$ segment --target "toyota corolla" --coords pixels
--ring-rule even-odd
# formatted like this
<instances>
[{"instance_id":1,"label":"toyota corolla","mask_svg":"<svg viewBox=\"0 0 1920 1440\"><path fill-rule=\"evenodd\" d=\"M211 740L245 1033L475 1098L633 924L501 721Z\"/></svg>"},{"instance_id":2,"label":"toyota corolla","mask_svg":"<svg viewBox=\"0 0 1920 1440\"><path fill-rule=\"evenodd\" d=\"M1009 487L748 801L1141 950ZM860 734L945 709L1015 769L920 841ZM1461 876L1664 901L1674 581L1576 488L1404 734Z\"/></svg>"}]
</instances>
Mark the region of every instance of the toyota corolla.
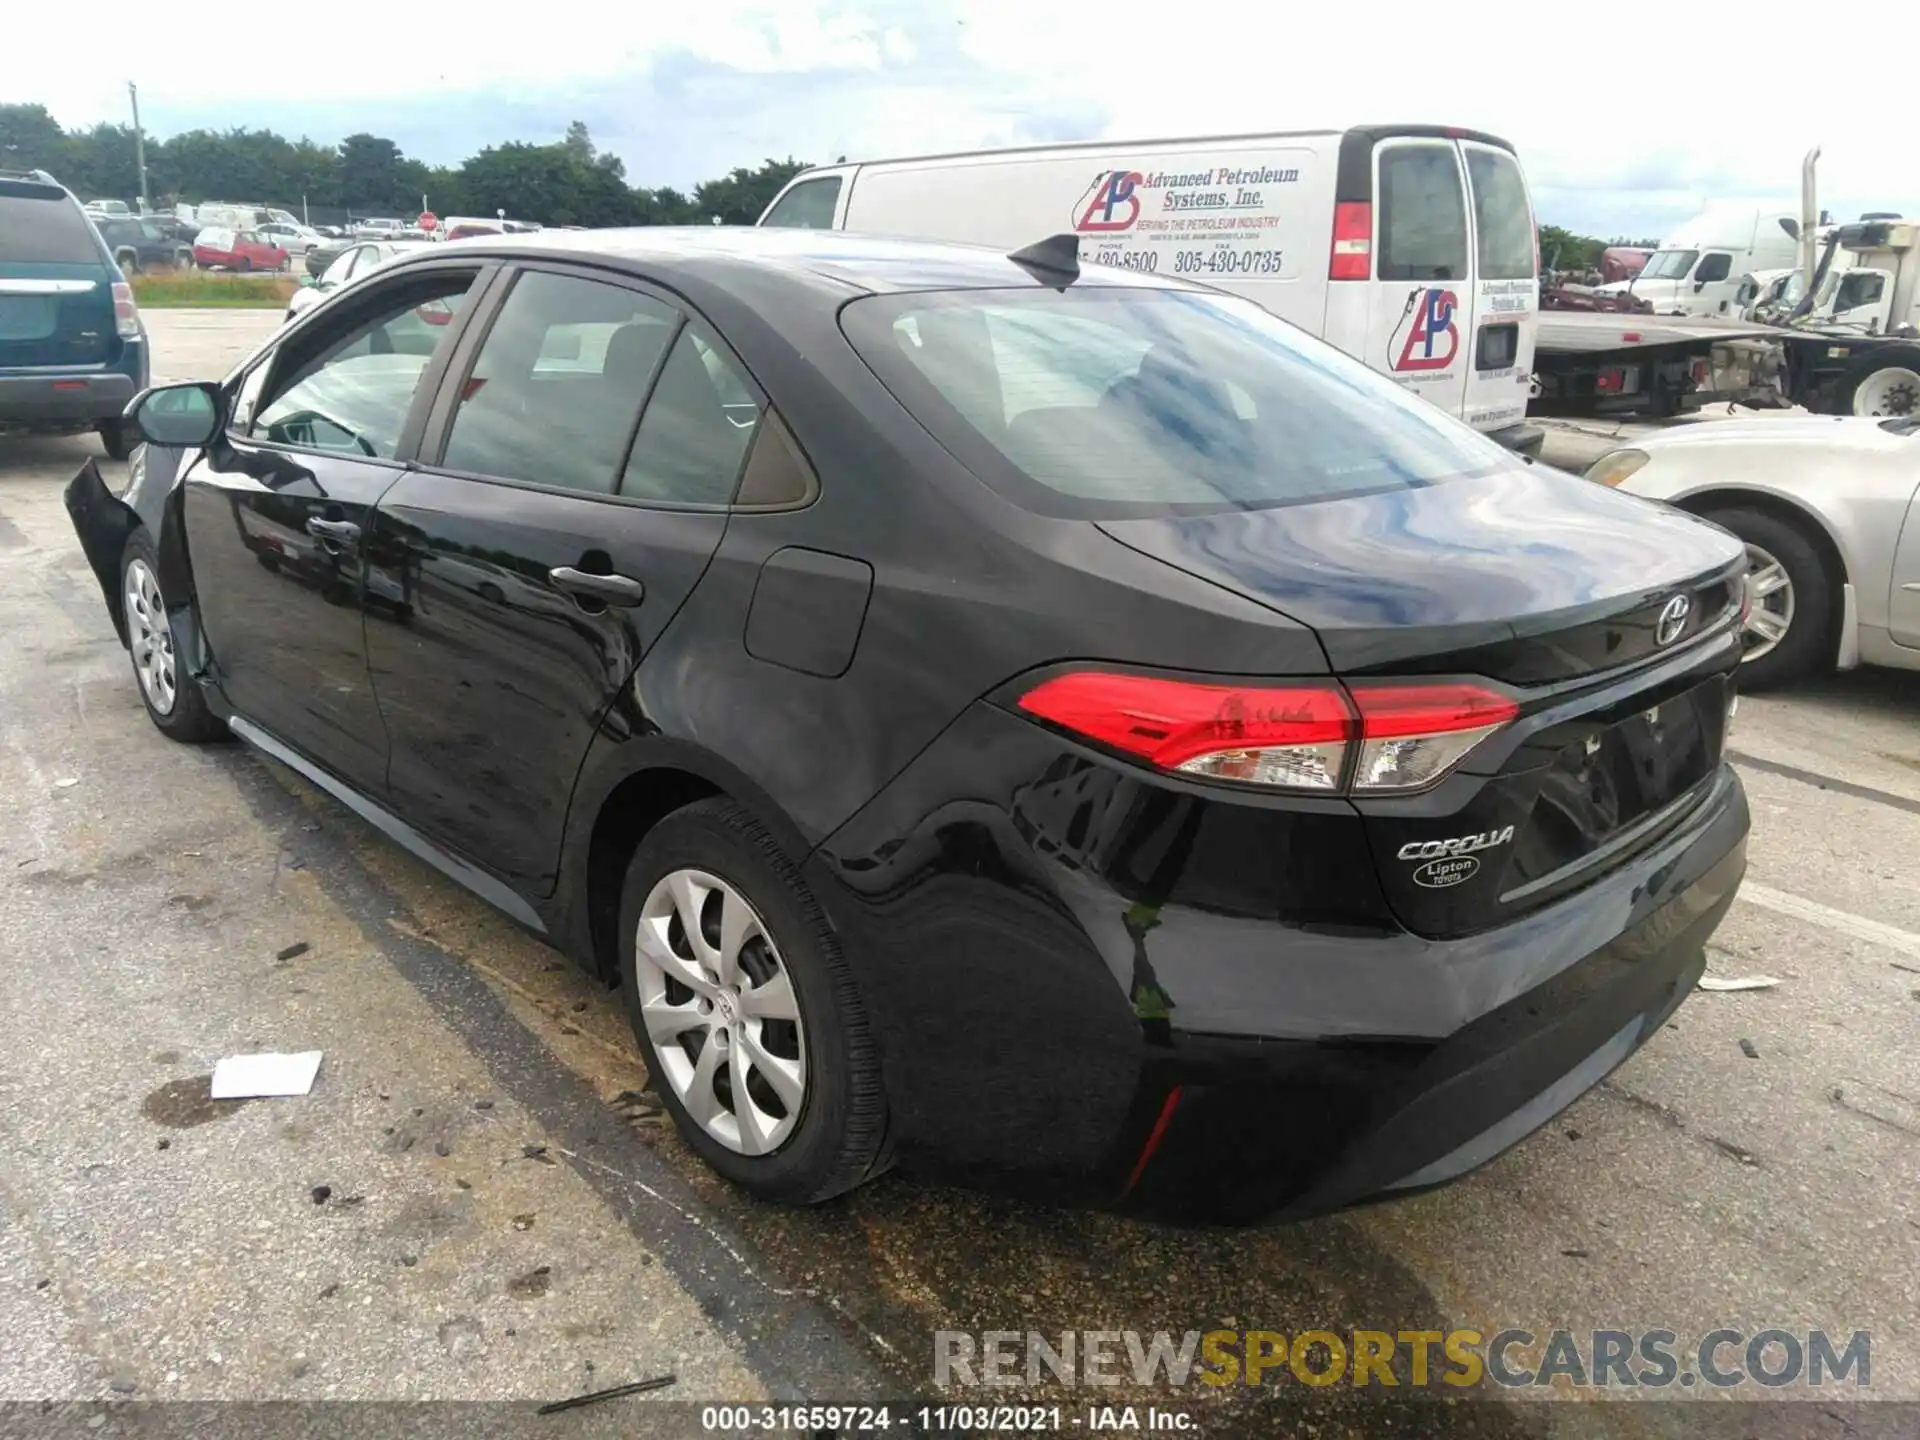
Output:
<instances>
[{"instance_id":1,"label":"toyota corolla","mask_svg":"<svg viewBox=\"0 0 1920 1440\"><path fill-rule=\"evenodd\" d=\"M1623 1062L1682 1002L1743 873L1748 809L1723 753L1745 603L1743 546L1715 525L1518 459L1367 368L1246 302L1168 278L1078 267L1070 240L1014 253L802 231L639 231L480 238L397 260L300 317L222 383L151 389L127 413L145 443L120 494L89 463L67 500L154 725L184 743L234 736L290 767L622 990L641 1052L686 1143L755 1196L804 1204L844 1191L891 1164L1098 1203L1227 1217L1307 1213L1443 1182L1502 1152Z\"/></svg>"}]
</instances>

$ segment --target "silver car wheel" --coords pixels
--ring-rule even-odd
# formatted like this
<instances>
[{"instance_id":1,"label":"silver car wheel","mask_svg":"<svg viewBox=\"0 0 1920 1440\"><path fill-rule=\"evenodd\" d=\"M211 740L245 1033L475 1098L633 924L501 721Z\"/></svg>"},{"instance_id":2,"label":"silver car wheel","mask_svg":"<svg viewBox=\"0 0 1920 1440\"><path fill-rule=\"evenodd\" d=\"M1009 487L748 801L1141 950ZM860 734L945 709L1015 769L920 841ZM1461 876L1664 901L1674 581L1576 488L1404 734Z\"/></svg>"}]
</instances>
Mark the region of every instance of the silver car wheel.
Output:
<instances>
[{"instance_id":1,"label":"silver car wheel","mask_svg":"<svg viewBox=\"0 0 1920 1440\"><path fill-rule=\"evenodd\" d=\"M805 1037L791 976L763 919L743 895L725 880L703 871L683 868L669 873L653 887L642 908L636 935L635 970L641 1016L667 1085L700 1129L726 1148L747 1156L767 1155L788 1140L801 1116L807 1092L807 1055Z\"/></svg>"},{"instance_id":2,"label":"silver car wheel","mask_svg":"<svg viewBox=\"0 0 1920 1440\"><path fill-rule=\"evenodd\" d=\"M1777 648L1789 631L1795 614L1795 597L1790 575L1782 563L1765 549L1750 543L1746 545L1748 569L1745 579L1750 607L1743 634L1743 661L1749 662L1762 658Z\"/></svg>"},{"instance_id":3,"label":"silver car wheel","mask_svg":"<svg viewBox=\"0 0 1920 1440\"><path fill-rule=\"evenodd\" d=\"M144 559L135 557L125 571L125 608L132 659L144 694L154 710L161 715L171 714L177 699L176 664L171 633L164 602L152 570Z\"/></svg>"},{"instance_id":4,"label":"silver car wheel","mask_svg":"<svg viewBox=\"0 0 1920 1440\"><path fill-rule=\"evenodd\" d=\"M1879 370L1863 379L1855 389L1853 409L1856 416L1869 417L1890 417L1920 414L1920 373L1904 367L1891 366Z\"/></svg>"}]
</instances>

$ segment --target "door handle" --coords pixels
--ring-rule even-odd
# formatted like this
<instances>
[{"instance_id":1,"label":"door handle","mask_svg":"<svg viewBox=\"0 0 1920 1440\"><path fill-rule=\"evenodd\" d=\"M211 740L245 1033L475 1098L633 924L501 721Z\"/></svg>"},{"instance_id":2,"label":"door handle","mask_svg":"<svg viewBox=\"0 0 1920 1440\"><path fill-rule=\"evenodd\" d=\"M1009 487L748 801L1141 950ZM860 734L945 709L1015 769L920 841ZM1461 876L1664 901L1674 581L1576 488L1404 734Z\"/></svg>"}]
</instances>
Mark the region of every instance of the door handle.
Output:
<instances>
[{"instance_id":1,"label":"door handle","mask_svg":"<svg viewBox=\"0 0 1920 1440\"><path fill-rule=\"evenodd\" d=\"M304 522L307 532L322 539L348 543L357 541L361 533L360 526L353 522L341 520L330 520L319 517L310 517Z\"/></svg>"},{"instance_id":2,"label":"door handle","mask_svg":"<svg viewBox=\"0 0 1920 1440\"><path fill-rule=\"evenodd\" d=\"M549 570L549 579L557 587L572 594L596 599L608 605L627 607L639 605L644 599L644 587L640 581L620 574L596 574L582 571L570 566L561 566Z\"/></svg>"}]
</instances>

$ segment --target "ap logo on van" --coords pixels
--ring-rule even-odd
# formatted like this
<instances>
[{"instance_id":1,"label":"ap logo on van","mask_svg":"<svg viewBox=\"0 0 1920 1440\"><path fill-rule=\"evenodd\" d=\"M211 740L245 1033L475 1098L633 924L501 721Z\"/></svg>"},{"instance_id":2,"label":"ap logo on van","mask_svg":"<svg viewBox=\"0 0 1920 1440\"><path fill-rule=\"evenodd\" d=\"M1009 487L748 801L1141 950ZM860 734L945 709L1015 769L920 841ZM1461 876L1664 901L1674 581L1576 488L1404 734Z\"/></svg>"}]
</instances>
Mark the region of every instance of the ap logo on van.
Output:
<instances>
[{"instance_id":1,"label":"ap logo on van","mask_svg":"<svg viewBox=\"0 0 1920 1440\"><path fill-rule=\"evenodd\" d=\"M1112 170L1102 173L1076 205L1074 211L1074 227L1077 232L1118 232L1130 229L1139 217L1141 206L1137 191L1143 180L1141 172Z\"/></svg>"},{"instance_id":2,"label":"ap logo on van","mask_svg":"<svg viewBox=\"0 0 1920 1440\"><path fill-rule=\"evenodd\" d=\"M1390 367L1397 372L1443 370L1453 362L1459 347L1459 333L1455 323L1458 301L1454 291L1431 288L1410 292L1405 310L1389 342Z\"/></svg>"}]
</instances>

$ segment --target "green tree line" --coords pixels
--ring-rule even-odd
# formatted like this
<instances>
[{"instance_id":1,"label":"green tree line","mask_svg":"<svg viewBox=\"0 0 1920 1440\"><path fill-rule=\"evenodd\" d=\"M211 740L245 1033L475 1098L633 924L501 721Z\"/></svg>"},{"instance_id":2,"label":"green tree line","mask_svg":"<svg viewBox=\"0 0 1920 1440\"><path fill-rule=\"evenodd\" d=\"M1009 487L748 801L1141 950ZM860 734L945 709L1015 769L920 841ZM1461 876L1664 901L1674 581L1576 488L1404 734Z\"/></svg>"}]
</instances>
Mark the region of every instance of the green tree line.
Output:
<instances>
[{"instance_id":1,"label":"green tree line","mask_svg":"<svg viewBox=\"0 0 1920 1440\"><path fill-rule=\"evenodd\" d=\"M630 185L620 157L598 151L584 123L575 121L560 142L542 145L513 142L484 148L456 166L432 166L406 155L392 139L359 132L332 146L258 129L192 130L161 140L149 136L145 144L149 199L155 203L216 201L269 204L300 213L303 204L315 210L412 215L424 196L438 214L507 215L553 225L598 226L701 223L751 224L787 180L807 166L801 161L769 159L756 169L740 167L691 191ZM134 199L139 189L134 132L130 126L105 123L68 131L42 105L0 104L0 169L45 169L82 198Z\"/></svg>"}]
</instances>

